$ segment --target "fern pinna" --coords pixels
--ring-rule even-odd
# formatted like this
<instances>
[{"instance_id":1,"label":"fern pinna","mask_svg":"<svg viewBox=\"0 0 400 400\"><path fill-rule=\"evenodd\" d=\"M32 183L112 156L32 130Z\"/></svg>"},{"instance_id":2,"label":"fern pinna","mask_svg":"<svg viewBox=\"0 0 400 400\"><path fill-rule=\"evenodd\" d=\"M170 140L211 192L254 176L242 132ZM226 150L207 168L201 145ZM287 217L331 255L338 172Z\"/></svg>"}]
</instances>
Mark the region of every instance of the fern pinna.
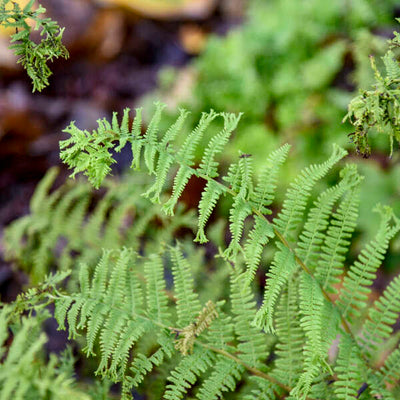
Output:
<instances>
[{"instance_id":1,"label":"fern pinna","mask_svg":"<svg viewBox=\"0 0 400 400\"><path fill-rule=\"evenodd\" d=\"M70 334L75 336L79 329L86 329L87 342L86 353L93 354L97 342L100 359L98 373L122 382L125 396L129 397L131 387L140 383L145 374L164 365L181 353L179 362L166 377L165 398L182 399L193 385L196 397L203 399L221 398L225 391L234 391L240 381L240 396L247 399L319 399L370 399L382 394L385 399L394 399L397 392L393 385L399 378L399 350L394 350L382 366L376 364L379 343L386 343L391 350L396 344L389 339L400 308L400 290L398 279L394 279L381 297L371 307L368 294L391 238L400 230L400 222L389 207L376 206L382 223L374 238L361 251L359 258L349 268L345 265L351 237L356 225L359 199L357 195L361 180L354 165L343 167L337 184L321 193L309 208L311 196L316 185L347 152L335 145L329 160L303 169L288 189L281 210L272 221L267 218L276 191L279 168L287 156L290 147L285 145L270 155L258 180L254 178L251 155L241 154L222 177L217 159L241 118L233 114L204 113L196 128L188 134L179 147L174 144L176 137L182 137L187 112L182 110L175 123L163 134L158 133L158 124L162 117L163 105L158 104L146 131L142 129L140 108L131 125L127 109L120 124L115 113L111 122L100 120L98 129L90 133L79 129L72 123L66 130L72 137L61 142L61 157L74 171L86 174L95 187L99 187L114 162L113 153L130 144L133 156L132 168L145 169L156 178L144 195L154 202L160 202L161 196L167 189L169 179L173 180L171 197L162 206L171 215L191 177L204 179L205 185L198 208L198 231L194 241L207 242L206 225L221 196L229 196L232 200L229 215L230 244L220 253L231 270L231 291L228 304L199 304L182 253L173 255L175 292L168 295L160 255L150 256L144 270L146 283L144 291L135 275L131 252L125 248L113 261L113 253L106 251L92 279L85 265L81 271L81 292L56 299L56 315L62 327L67 316ZM276 248L267 274L261 307L257 307L251 284L260 265L266 245L272 241L271 248ZM208 127L220 118L223 129L209 141L198 166L195 161L195 149ZM142 345L133 345L150 331L154 332L152 345L140 352ZM337 355L330 355L335 348L334 339L339 341ZM132 347L134 356L128 355Z\"/></svg>"}]
</instances>

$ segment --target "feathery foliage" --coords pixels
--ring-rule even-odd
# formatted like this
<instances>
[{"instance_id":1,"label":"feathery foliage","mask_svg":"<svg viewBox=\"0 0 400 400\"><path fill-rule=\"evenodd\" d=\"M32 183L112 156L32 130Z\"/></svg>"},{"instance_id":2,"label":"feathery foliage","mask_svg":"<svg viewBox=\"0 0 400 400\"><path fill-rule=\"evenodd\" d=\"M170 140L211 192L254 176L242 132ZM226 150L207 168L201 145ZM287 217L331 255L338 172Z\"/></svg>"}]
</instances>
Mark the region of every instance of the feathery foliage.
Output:
<instances>
[{"instance_id":1,"label":"feathery foliage","mask_svg":"<svg viewBox=\"0 0 400 400\"><path fill-rule=\"evenodd\" d=\"M15 33L11 34L11 48L18 57L18 62L25 69L33 84L33 92L43 90L49 83L48 78L52 75L47 63L58 57L68 58L68 51L61 42L64 29L59 27L57 23L49 18L41 18L41 15L47 10L39 4L34 9L35 0L31 0L22 8L18 3L11 0L1 0L0 5L0 24L6 28L10 28L15 29ZM29 21L34 23L34 30L40 30L40 36L43 37L39 43L35 43L31 38L31 28Z\"/></svg>"},{"instance_id":2,"label":"feathery foliage","mask_svg":"<svg viewBox=\"0 0 400 400\"><path fill-rule=\"evenodd\" d=\"M41 313L39 317L20 317L13 313L13 307L5 305L0 310L0 354L2 360L0 364L0 399L4 400L13 399L19 400L40 399L58 399L65 400L73 398L79 400L89 400L93 398L76 386L73 376L73 360L67 351L64 357L58 357L54 354L50 354L50 359L46 362L43 348L47 339L41 328L43 321L49 317L49 312ZM6 346L7 340L12 340L11 345Z\"/></svg>"},{"instance_id":3,"label":"feathery foliage","mask_svg":"<svg viewBox=\"0 0 400 400\"><path fill-rule=\"evenodd\" d=\"M95 193L90 185L82 181L67 182L53 191L50 191L58 175L57 168L51 168L39 183L30 203L30 214L19 219L8 226L5 232L6 257L22 266L29 274L33 283L40 282L56 264L59 270L70 270L75 263L84 262L93 266L102 252L102 248L117 249L123 246L128 246L136 251L149 252L158 248L161 242L171 243L174 232L183 227L194 229L193 213L180 207L174 218L166 216L159 205L150 205L141 195L147 180L145 175L134 176L126 175L118 181L104 181L101 193ZM72 279L76 282L78 277L74 272Z\"/></svg>"},{"instance_id":4,"label":"feathery foliage","mask_svg":"<svg viewBox=\"0 0 400 400\"><path fill-rule=\"evenodd\" d=\"M263 393L273 399L284 391L289 398L298 400L319 398L348 399L356 393L368 398L379 392L392 393L386 384L391 382L393 373L388 370L397 362L395 350L386 368L377 369L373 362L378 344L390 338L398 310L398 278L392 282L365 319L366 297L390 240L400 229L400 222L389 207L377 207L383 219L375 237L346 274L346 256L357 221L358 199L357 194L362 180L353 164L342 169L338 183L322 192L309 209L308 204L316 185L347 152L335 145L328 161L308 167L300 172L288 189L281 210L272 222L266 218L273 202L279 167L287 156L287 145L271 154L261 178L257 182L253 174L251 154L239 154L238 160L230 165L225 176L215 157L223 148L239 120L239 116L214 113L204 114L195 130L189 136L204 132L215 119L222 118L222 129L206 147L199 167L193 164L194 145L192 140L175 149L173 138L184 129L185 110L164 134L158 132L163 106L157 103L155 115L144 135L140 127L140 111L135 117L131 128L125 111L121 125L100 120L98 129L91 133L82 131L72 123L66 130L72 137L61 143L61 157L73 170L73 175L83 171L95 186L99 185L113 162L112 150L130 144L133 150L133 167L147 169L155 178L156 196L150 196L151 201L158 202L171 183L173 190L166 212L171 213L191 176L206 181L198 207L198 231L195 241L207 242L206 225L222 194L232 198L229 214L230 243L221 254L231 272L230 311L223 305L207 303L202 312L183 254L172 250L173 274L176 292L170 299L176 301L175 312L166 294L162 261L159 255L150 255L144 269L146 283L140 304L146 304L145 321L138 318L135 327L141 333L133 335L120 358L138 360L139 364L130 368L124 363L120 368L114 358L120 351L117 346L129 323L127 317L116 316L110 305L92 306L96 316L90 317L84 305L90 303L80 297L56 302L56 309L63 310L57 317L62 327L65 314L74 335L78 328L87 327L88 348L92 354L97 337L100 345L101 367L98 372L117 381L122 380L125 390L140 381L129 376L129 370L142 377L180 352L182 359L167 379L167 398L183 398L185 391L192 386L199 399L221 398L223 392L235 390L239 380L247 393ZM270 240L275 250L271 265L267 273L262 306L256 308L250 284L261 261L261 254ZM110 304L120 303L129 307L122 288L130 277L124 277L126 266L121 269L118 281L121 289L112 288L115 272L103 272L102 292L91 298L102 299ZM155 327L156 351L145 361L144 355L128 358L127 351L152 323ZM333 359L328 357L328 352L337 336L339 341L339 355ZM186 326L171 327L171 315L176 313L179 322ZM112 259L108 257L95 269L100 271ZM343 288L336 287L342 275L346 275ZM253 387L259 378L269 383ZM355 330L361 323L363 327L359 337ZM160 342L160 328L166 341ZM117 326L117 333L106 327ZM334 379L335 385L327 385L330 379ZM190 366L198 360L199 366ZM111 374L108 365L114 365ZM108 273L109 283L104 280Z\"/></svg>"}]
</instances>

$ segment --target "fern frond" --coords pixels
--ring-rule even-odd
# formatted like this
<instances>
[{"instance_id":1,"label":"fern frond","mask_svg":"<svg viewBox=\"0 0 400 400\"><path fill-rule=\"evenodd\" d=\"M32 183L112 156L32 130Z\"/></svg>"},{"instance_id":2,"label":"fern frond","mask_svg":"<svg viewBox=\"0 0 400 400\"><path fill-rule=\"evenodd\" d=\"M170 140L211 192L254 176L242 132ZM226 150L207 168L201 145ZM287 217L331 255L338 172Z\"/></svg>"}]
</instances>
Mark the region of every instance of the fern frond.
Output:
<instances>
[{"instance_id":1,"label":"fern frond","mask_svg":"<svg viewBox=\"0 0 400 400\"><path fill-rule=\"evenodd\" d=\"M205 234L205 227L207 222L221 195L226 192L226 188L220 185L216 182L212 180L209 180L202 194L201 199L198 206L199 212L198 229L197 234L195 240L200 243L206 243L208 240Z\"/></svg>"},{"instance_id":2,"label":"fern frond","mask_svg":"<svg viewBox=\"0 0 400 400\"><path fill-rule=\"evenodd\" d=\"M244 251L246 262L246 267L247 267L244 278L246 283L250 284L254 278L255 274L260 262L263 249L267 244L271 238L274 238L275 234L272 225L264 218L256 215L254 225L252 229L249 233L248 238L244 246Z\"/></svg>"},{"instance_id":3,"label":"fern frond","mask_svg":"<svg viewBox=\"0 0 400 400\"><path fill-rule=\"evenodd\" d=\"M198 295L194 292L194 283L192 275L190 271L190 267L188 262L184 257L179 247L178 246L170 248L172 263L173 263L172 270L174 280L176 303L176 309L178 317L177 326L186 326L192 322L198 315L201 309L200 303L198 299Z\"/></svg>"},{"instance_id":4,"label":"fern frond","mask_svg":"<svg viewBox=\"0 0 400 400\"><path fill-rule=\"evenodd\" d=\"M152 202L156 203L160 203L160 195L167 178L167 174L174 160L174 158L167 152L163 152L159 154L159 156L155 172L155 176L156 176L154 184L144 194L144 196L150 198ZM176 136L180 131L187 117L188 113L186 110L181 110L179 116L176 121L168 130L161 141L160 146L167 148L170 142L173 142ZM153 140L150 137L149 140ZM147 132L147 137L149 136ZM149 170L151 172L150 167Z\"/></svg>"},{"instance_id":5,"label":"fern frond","mask_svg":"<svg viewBox=\"0 0 400 400\"><path fill-rule=\"evenodd\" d=\"M125 384L128 390L132 385L137 387L143 380L145 376L153 370L153 368L160 366L164 362L166 358L170 358L174 350L173 345L166 332L161 332L158 337L158 343L160 346L157 350L147 357L143 354L139 353L132 362L130 370L133 374L133 377L128 377Z\"/></svg>"},{"instance_id":6,"label":"fern frond","mask_svg":"<svg viewBox=\"0 0 400 400\"><path fill-rule=\"evenodd\" d=\"M291 392L292 395L296 396L300 399L305 399L310 390L314 379L328 365L325 359L326 355L325 347L323 341L322 311L324 300L319 286L315 279L312 278L307 274L302 271L300 279L300 310L301 314L300 325L303 329L307 339L305 343L303 351L304 355L304 371L300 377L296 385Z\"/></svg>"},{"instance_id":7,"label":"fern frond","mask_svg":"<svg viewBox=\"0 0 400 400\"><path fill-rule=\"evenodd\" d=\"M11 36L11 44L10 49L14 50L14 54L19 57L17 62L25 69L33 84L33 92L37 90L40 91L49 85L48 79L52 74L47 63L58 57L68 58L68 51L61 42L64 29L59 27L57 23L49 18L43 18L42 15L47 10L39 4L34 10L34 0L30 0L22 8L18 2L14 2L10 0L2 0L0 7L0 25L16 31ZM32 30L40 30L40 36L43 37L39 43L35 43L31 38ZM28 22L34 22L34 28Z\"/></svg>"},{"instance_id":8,"label":"fern frond","mask_svg":"<svg viewBox=\"0 0 400 400\"><path fill-rule=\"evenodd\" d=\"M366 370L357 345L351 337L347 333L342 333L339 344L339 352L334 370L337 375L337 379L334 383L335 387L335 393L339 400L348 400L356 398L359 390L366 378Z\"/></svg>"},{"instance_id":9,"label":"fern frond","mask_svg":"<svg viewBox=\"0 0 400 400\"><path fill-rule=\"evenodd\" d=\"M223 357L218 357L218 359L213 367L213 371L200 388L197 398L200 400L214 400L222 398L224 392L232 391L236 388L237 381L239 381L244 370L244 367L238 364L234 361Z\"/></svg>"},{"instance_id":10,"label":"fern frond","mask_svg":"<svg viewBox=\"0 0 400 400\"><path fill-rule=\"evenodd\" d=\"M293 253L286 247L279 243L277 243L278 249L275 254L274 259L269 270L266 275L267 276L266 287L264 293L264 298L263 303L256 315L253 323L258 327L268 332L274 333L273 318L276 302L281 291L293 272L298 268Z\"/></svg>"},{"instance_id":11,"label":"fern frond","mask_svg":"<svg viewBox=\"0 0 400 400\"><path fill-rule=\"evenodd\" d=\"M240 276L237 273L231 277L231 292L232 312L234 316L234 329L239 343L237 346L239 353L238 357L252 367L259 367L262 362L262 358L267 352L268 344L267 342L268 338L258 329L252 325L253 318L256 312L254 297L248 285L243 286Z\"/></svg>"},{"instance_id":12,"label":"fern frond","mask_svg":"<svg viewBox=\"0 0 400 400\"><path fill-rule=\"evenodd\" d=\"M369 318L366 320L362 330L361 342L363 343L363 352L369 356L375 351L382 342L389 337L393 330L392 326L396 321L400 312L400 277L396 276L390 283L378 300L374 302L373 306L370 310L368 316Z\"/></svg>"},{"instance_id":13,"label":"fern frond","mask_svg":"<svg viewBox=\"0 0 400 400\"><path fill-rule=\"evenodd\" d=\"M268 156L264 166L261 171L258 180L251 197L251 201L255 209L262 214L270 214L271 212L268 207L271 205L274 199L277 185L277 179L280 168L286 160L291 145L285 144Z\"/></svg>"},{"instance_id":14,"label":"fern frond","mask_svg":"<svg viewBox=\"0 0 400 400\"><path fill-rule=\"evenodd\" d=\"M146 283L147 314L147 316L161 324L169 325L170 317L170 313L168 309L168 298L165 292L164 268L160 255L152 254L146 262L144 268L145 274L147 278Z\"/></svg>"},{"instance_id":15,"label":"fern frond","mask_svg":"<svg viewBox=\"0 0 400 400\"><path fill-rule=\"evenodd\" d=\"M400 349L398 348L392 352L386 359L384 365L380 369L378 373L379 381L382 383L386 383L392 386L396 385L400 379Z\"/></svg>"},{"instance_id":16,"label":"fern frond","mask_svg":"<svg viewBox=\"0 0 400 400\"><path fill-rule=\"evenodd\" d=\"M84 263L90 266L96 262L103 248L113 249L128 246L134 249L149 252L162 241L168 244L172 243L175 232L182 227L195 228L192 211L183 212L183 208L179 207L174 218L167 217L159 205L151 204L141 196L148 178L138 173L135 177L126 175L116 184L108 180L103 184L104 191L100 196L96 195L91 187L82 181L66 183L49 193L51 187L57 175L57 169L51 169L42 180L31 201L31 214L23 217L12 223L5 231L6 258L15 262L29 272L33 283L40 282L56 262L60 270L72 269L72 274L68 284L71 288L76 285L78 276L77 270L72 265ZM145 247L143 247L143 238L147 238ZM161 224L164 229L155 229Z\"/></svg>"},{"instance_id":17,"label":"fern frond","mask_svg":"<svg viewBox=\"0 0 400 400\"><path fill-rule=\"evenodd\" d=\"M205 131L211 123L219 114L212 110L208 113L203 113L197 126L187 137L177 154L177 159L180 160L182 164L179 168L174 180L173 188L171 198L165 203L163 207L168 215L172 215L175 206L190 178L194 174L194 170L191 168L194 163L195 150Z\"/></svg>"},{"instance_id":18,"label":"fern frond","mask_svg":"<svg viewBox=\"0 0 400 400\"><path fill-rule=\"evenodd\" d=\"M6 306L2 305L0 312L0 353L2 357L0 364L0 400L7 400L11 399L20 400L34 399L65 400L73 398L79 400L90 400L90 396L83 391L78 390L72 377L73 371L63 368L62 361L52 353L46 363L44 355L44 346L47 341L46 335L41 330L41 323L50 316L47 312L41 313L35 317L31 316L29 318L23 317L20 321L13 312L13 307L10 305ZM13 334L12 341L6 343L11 329Z\"/></svg>"},{"instance_id":19,"label":"fern frond","mask_svg":"<svg viewBox=\"0 0 400 400\"><path fill-rule=\"evenodd\" d=\"M278 377L280 381L291 387L297 382L302 369L303 349L305 340L304 333L300 325L300 313L298 301L298 284L297 286L298 277L292 276L283 292L277 305L275 319L276 329L276 333L278 340L276 347L277 360L275 362L274 376Z\"/></svg>"},{"instance_id":20,"label":"fern frond","mask_svg":"<svg viewBox=\"0 0 400 400\"><path fill-rule=\"evenodd\" d=\"M315 271L317 259L318 260L326 233L325 231L328 226L328 221L331 215L331 211L334 204L343 194L347 190L360 180L356 171L355 165L350 165L341 171L342 180L336 185L325 190L314 203L314 207L309 211L307 219L302 232L299 237L298 248L296 251L297 255L301 258L311 271Z\"/></svg>"},{"instance_id":21,"label":"fern frond","mask_svg":"<svg viewBox=\"0 0 400 400\"><path fill-rule=\"evenodd\" d=\"M367 305L368 295L371 291L370 287L375 279L377 270L380 265L389 246L389 241L400 229L399 221L394 216L392 210L388 207L376 206L375 211L379 213L381 217L380 227L375 238L362 249L358 259L350 268L348 274L344 279L343 288L341 292L337 303L341 309L342 315L347 318L352 318L360 316L360 312ZM395 225L391 227L390 222L394 218Z\"/></svg>"},{"instance_id":22,"label":"fern frond","mask_svg":"<svg viewBox=\"0 0 400 400\"><path fill-rule=\"evenodd\" d=\"M196 349L193 353L182 358L177 366L170 374L168 378L169 383L167 384L165 393L163 397L167 400L173 400L184 399L187 392L196 382L201 374L205 373L215 361L215 355L210 351L202 349Z\"/></svg>"},{"instance_id":23,"label":"fern frond","mask_svg":"<svg viewBox=\"0 0 400 400\"><path fill-rule=\"evenodd\" d=\"M345 259L345 255L351 242L350 240L357 223L359 199L359 190L357 185L348 191L339 206L336 212L332 216L328 230L326 234L319 261L317 266L315 275L324 290L331 292L336 292L334 285L339 282L338 276L343 272L344 263Z\"/></svg>"},{"instance_id":24,"label":"fern frond","mask_svg":"<svg viewBox=\"0 0 400 400\"><path fill-rule=\"evenodd\" d=\"M348 153L334 144L331 157L323 163L318 165L312 165L304 169L290 186L287 192L282 209L278 216L273 220L274 224L284 237L292 241L294 240L294 233L298 228L298 226L302 219L306 205L312 189L316 182L327 174L334 164L335 164Z\"/></svg>"},{"instance_id":25,"label":"fern frond","mask_svg":"<svg viewBox=\"0 0 400 400\"><path fill-rule=\"evenodd\" d=\"M215 159L215 156L220 153L228 142L230 136L236 127L240 119L241 115L236 116L233 114L223 113L222 116L224 120L224 126L222 131L218 134L213 137L205 149L204 154L201 160L199 167L198 173L204 175L208 177L213 178L217 177L219 174L217 169L219 164Z\"/></svg>"}]
</instances>

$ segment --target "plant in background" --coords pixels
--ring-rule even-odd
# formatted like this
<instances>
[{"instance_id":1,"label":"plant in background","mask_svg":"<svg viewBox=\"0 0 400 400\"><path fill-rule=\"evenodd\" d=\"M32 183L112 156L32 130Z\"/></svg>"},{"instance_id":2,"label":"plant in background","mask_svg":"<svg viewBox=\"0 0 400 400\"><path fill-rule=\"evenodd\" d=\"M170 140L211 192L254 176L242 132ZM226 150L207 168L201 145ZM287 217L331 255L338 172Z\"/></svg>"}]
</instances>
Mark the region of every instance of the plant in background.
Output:
<instances>
[{"instance_id":1,"label":"plant in background","mask_svg":"<svg viewBox=\"0 0 400 400\"><path fill-rule=\"evenodd\" d=\"M370 56L372 70L374 70L375 82L371 90L361 90L359 95L350 102L345 120L348 118L355 128L355 132L350 134L352 141L355 143L357 151L364 157L369 157L371 152L368 139L369 131L372 129L378 132L387 134L390 141L390 155L392 156L394 142L400 143L400 104L399 100L400 90L400 65L396 59L394 51L400 47L400 36L398 32L394 32L394 38L389 41L389 49L382 59L385 67L385 72L381 73L377 67L374 56Z\"/></svg>"},{"instance_id":2,"label":"plant in background","mask_svg":"<svg viewBox=\"0 0 400 400\"><path fill-rule=\"evenodd\" d=\"M30 204L31 214L19 219L6 228L4 240L7 260L15 260L29 275L32 283L38 283L56 266L57 270L65 271L82 262L94 264L101 255L103 249L112 249L127 246L136 251L146 253L152 248L158 248L161 243L171 243L177 230L187 228L190 232L194 227L193 212L182 212L182 206L174 218L166 216L158 205L151 205L140 195L148 179L144 174L133 176L128 174L118 180L104 182L101 192L95 194L88 183L81 180L74 182L70 181L49 193L58 173L57 168L51 168L37 187ZM77 281L75 274L70 281Z\"/></svg>"},{"instance_id":3,"label":"plant in background","mask_svg":"<svg viewBox=\"0 0 400 400\"><path fill-rule=\"evenodd\" d=\"M49 18L42 18L41 16L46 10L40 4L34 9L35 0L31 0L22 8L18 2L10 0L0 0L0 25L6 28L11 28L16 31L11 34L11 48L18 57L18 63L22 65L31 79L33 86L33 91L40 91L49 85L48 79L51 73L47 63L58 57L68 58L68 51L61 42L64 29L59 27L57 23ZM35 43L31 38L32 29L28 22L33 20L34 26L34 30L40 30L40 36L43 37L39 43Z\"/></svg>"}]
</instances>

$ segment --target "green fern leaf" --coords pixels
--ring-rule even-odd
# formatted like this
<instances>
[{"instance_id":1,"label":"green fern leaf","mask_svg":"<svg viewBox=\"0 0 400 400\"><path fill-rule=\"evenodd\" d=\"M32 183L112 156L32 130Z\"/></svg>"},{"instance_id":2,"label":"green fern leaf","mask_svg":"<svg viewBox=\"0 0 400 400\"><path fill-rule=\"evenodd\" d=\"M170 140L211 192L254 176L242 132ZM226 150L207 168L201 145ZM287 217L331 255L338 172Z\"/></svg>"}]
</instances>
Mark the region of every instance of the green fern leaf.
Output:
<instances>
[{"instance_id":1,"label":"green fern leaf","mask_svg":"<svg viewBox=\"0 0 400 400\"><path fill-rule=\"evenodd\" d=\"M195 150L205 131L213 120L219 115L212 110L208 113L203 113L199 122L195 129L189 134L184 143L179 150L177 154L177 158L182 163L179 168L174 180L173 189L171 197L164 205L163 207L168 215L172 215L175 206L190 178L196 172L192 168L194 161Z\"/></svg>"},{"instance_id":2,"label":"green fern leaf","mask_svg":"<svg viewBox=\"0 0 400 400\"><path fill-rule=\"evenodd\" d=\"M241 116L242 115L226 114L225 113L220 115L222 115L224 119L224 126L223 130L212 138L204 152L200 165L198 172L199 173L211 178L215 178L219 175L217 168L219 164L215 159L215 156L220 153L228 142L230 136L235 128L236 128Z\"/></svg>"},{"instance_id":3,"label":"green fern leaf","mask_svg":"<svg viewBox=\"0 0 400 400\"><path fill-rule=\"evenodd\" d=\"M266 275L267 276L266 287L264 293L264 298L263 303L256 315L254 320L254 324L267 332L274 333L275 330L273 326L273 316L275 309L276 302L281 291L293 272L298 268L293 253L288 248L277 242L278 251L276 252L270 269Z\"/></svg>"},{"instance_id":4,"label":"green fern leaf","mask_svg":"<svg viewBox=\"0 0 400 400\"><path fill-rule=\"evenodd\" d=\"M308 267L311 271L315 270L317 261L319 257L324 238L327 236L325 231L328 226L328 220L331 215L331 211L334 204L343 194L343 193L357 182L359 178L354 165L341 171L342 179L338 184L325 190L314 203L314 207L310 210L302 232L299 237L298 248L296 251L297 254Z\"/></svg>"},{"instance_id":5,"label":"green fern leaf","mask_svg":"<svg viewBox=\"0 0 400 400\"><path fill-rule=\"evenodd\" d=\"M335 369L338 379L334 384L335 386L335 393L340 400L348 400L356 398L359 390L366 378L366 371L362 361L358 346L348 334L343 333L339 343L339 352Z\"/></svg>"},{"instance_id":6,"label":"green fern leaf","mask_svg":"<svg viewBox=\"0 0 400 400\"><path fill-rule=\"evenodd\" d=\"M196 236L195 241L202 243L206 243L208 240L204 232L206 224L212 212L215 207L217 202L221 195L226 192L226 188L223 186L212 180L209 180L202 194L200 202L198 206L199 210L198 231Z\"/></svg>"},{"instance_id":7,"label":"green fern leaf","mask_svg":"<svg viewBox=\"0 0 400 400\"><path fill-rule=\"evenodd\" d=\"M328 365L324 358L327 356L324 350L322 335L322 309L324 302L321 290L317 282L307 274L303 272L301 275L300 288L300 310L302 315L300 321L300 325L303 329L307 339L303 350L304 356L304 371L300 377L296 385L291 392L292 395L296 396L300 399L306 399L314 379L321 372L324 367Z\"/></svg>"},{"instance_id":8,"label":"green fern leaf","mask_svg":"<svg viewBox=\"0 0 400 400\"><path fill-rule=\"evenodd\" d=\"M167 384L165 393L163 398L167 400L175 400L184 399L187 393L188 389L192 387L196 382L201 374L205 373L214 362L216 358L212 352L202 349L197 349L190 355L184 356L174 370L170 374L168 378L169 383Z\"/></svg>"},{"instance_id":9,"label":"green fern leaf","mask_svg":"<svg viewBox=\"0 0 400 400\"><path fill-rule=\"evenodd\" d=\"M144 270L147 278L146 285L147 311L147 315L153 320L161 324L169 325L170 314L168 308L168 298L165 293L164 267L160 256L155 254L151 254L149 260L145 263Z\"/></svg>"},{"instance_id":10,"label":"green fern leaf","mask_svg":"<svg viewBox=\"0 0 400 400\"><path fill-rule=\"evenodd\" d=\"M255 274L260 262L263 250L271 238L274 238L275 234L273 230L273 226L263 217L256 215L254 225L249 233L248 238L244 246L244 251L246 262L247 270L246 270L244 279L247 284L250 284L254 278Z\"/></svg>"},{"instance_id":11,"label":"green fern leaf","mask_svg":"<svg viewBox=\"0 0 400 400\"><path fill-rule=\"evenodd\" d=\"M194 283L190 268L188 261L184 257L178 245L170 248L171 257L173 265L172 270L176 295L176 309L178 317L178 327L189 325L196 317L200 313L201 309L200 303L198 299L198 295L194 292Z\"/></svg>"},{"instance_id":12,"label":"green fern leaf","mask_svg":"<svg viewBox=\"0 0 400 400\"><path fill-rule=\"evenodd\" d=\"M241 378L241 376L244 371L244 367L243 367L232 360L221 357L220 356L214 366L213 371L208 379L206 379L201 387L200 386L198 397L199 400L209 400L222 399L222 392L234 391L237 383Z\"/></svg>"},{"instance_id":13,"label":"green fern leaf","mask_svg":"<svg viewBox=\"0 0 400 400\"><path fill-rule=\"evenodd\" d=\"M291 145L285 144L277 150L273 152L268 156L265 164L259 176L257 185L256 185L251 197L251 202L256 210L260 213L265 214L272 214L268 207L271 205L274 199L276 190L278 173L282 164L285 162Z\"/></svg>"},{"instance_id":14,"label":"green fern leaf","mask_svg":"<svg viewBox=\"0 0 400 400\"><path fill-rule=\"evenodd\" d=\"M274 218L274 223L276 227L284 237L294 241L294 231L298 230L298 225L301 223L308 198L315 183L324 176L325 176L332 167L335 164L348 153L334 144L332 156L325 162L319 165L312 165L303 170L291 185L287 192L282 209L277 218Z\"/></svg>"},{"instance_id":15,"label":"green fern leaf","mask_svg":"<svg viewBox=\"0 0 400 400\"><path fill-rule=\"evenodd\" d=\"M155 158L157 151L156 145L158 141L157 136L158 129L159 127L159 123L161 119L162 112L166 105L159 103L155 103L156 109L152 118L149 123L147 130L144 136L146 141L147 146L145 146L144 151L144 158L145 162L150 174L155 174Z\"/></svg>"},{"instance_id":16,"label":"green fern leaf","mask_svg":"<svg viewBox=\"0 0 400 400\"><path fill-rule=\"evenodd\" d=\"M339 206L337 212L333 213L332 219L324 240L324 244L321 249L320 259L316 269L316 277L323 289L334 293L337 292L333 285L339 282L338 276L342 273L345 259L345 255L351 242L350 240L357 223L359 199L359 190L357 186L348 191L345 197Z\"/></svg>"},{"instance_id":17,"label":"green fern leaf","mask_svg":"<svg viewBox=\"0 0 400 400\"><path fill-rule=\"evenodd\" d=\"M396 276L390 283L378 300L374 302L373 306L369 312L369 318L366 320L362 330L361 342L363 343L363 350L367 355L371 355L372 352L378 349L379 344L389 337L393 330L392 326L396 321L400 312L400 277Z\"/></svg>"},{"instance_id":18,"label":"green fern leaf","mask_svg":"<svg viewBox=\"0 0 400 400\"><path fill-rule=\"evenodd\" d=\"M267 354L267 341L265 336L259 329L255 328L252 324L256 310L254 298L249 286L247 285L243 287L243 284L238 273L237 273L231 277L231 292L232 312L234 316L234 329L239 342L237 348L240 352L239 357L245 362L252 367L259 367L262 363L263 355Z\"/></svg>"},{"instance_id":19,"label":"green fern leaf","mask_svg":"<svg viewBox=\"0 0 400 400\"><path fill-rule=\"evenodd\" d=\"M298 301L298 283L299 277L294 274L283 291L276 309L276 315L275 320L276 328L276 332L278 340L276 348L277 359L275 363L274 376L277 376L280 381L291 387L297 382L302 370L303 358L303 348L305 341L304 332L300 325L300 313Z\"/></svg>"},{"instance_id":20,"label":"green fern leaf","mask_svg":"<svg viewBox=\"0 0 400 400\"><path fill-rule=\"evenodd\" d=\"M376 276L376 271L381 264L385 254L389 246L389 241L400 229L399 221L395 218L395 226L390 226L390 221L394 218L393 211L388 207L377 206L375 210L381 214L381 224L376 236L361 252L357 261L351 266L347 276L345 276L342 290L338 300L338 304L341 309L342 315L346 318L352 318L360 316L361 310L366 307L369 294L371 290L370 288Z\"/></svg>"},{"instance_id":21,"label":"green fern leaf","mask_svg":"<svg viewBox=\"0 0 400 400\"><path fill-rule=\"evenodd\" d=\"M150 201L160 203L160 195L167 178L167 174L174 160L171 154L167 151L159 153L159 156L155 173L156 177L154 184L149 189L144 195L144 196L152 199ZM182 109L179 116L176 121L168 130L164 136L160 144L161 148L167 148L171 142L172 143L176 136L180 131L187 117L188 112Z\"/></svg>"}]
</instances>

